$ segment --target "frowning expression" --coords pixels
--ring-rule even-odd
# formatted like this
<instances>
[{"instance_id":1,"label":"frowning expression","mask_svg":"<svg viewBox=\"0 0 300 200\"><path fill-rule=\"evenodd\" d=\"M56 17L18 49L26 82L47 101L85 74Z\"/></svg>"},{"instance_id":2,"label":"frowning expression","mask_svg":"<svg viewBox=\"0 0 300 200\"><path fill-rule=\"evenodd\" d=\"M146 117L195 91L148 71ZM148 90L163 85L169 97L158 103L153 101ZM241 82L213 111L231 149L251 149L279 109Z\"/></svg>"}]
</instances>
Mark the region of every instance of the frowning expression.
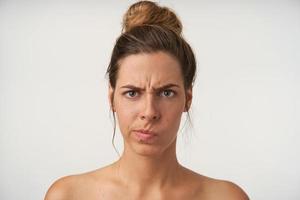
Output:
<instances>
[{"instance_id":1,"label":"frowning expression","mask_svg":"<svg viewBox=\"0 0 300 200\"><path fill-rule=\"evenodd\" d=\"M177 134L182 114L185 110L186 106L190 104L191 98L191 90L185 90L180 66L177 60L167 53L160 52L150 53L131 55L127 56L119 62L119 70L115 89L110 88L110 98L113 99L113 109L116 113L120 130L123 136L125 150L132 150L137 153L147 155L162 153L169 148L175 148Z\"/></svg>"}]
</instances>

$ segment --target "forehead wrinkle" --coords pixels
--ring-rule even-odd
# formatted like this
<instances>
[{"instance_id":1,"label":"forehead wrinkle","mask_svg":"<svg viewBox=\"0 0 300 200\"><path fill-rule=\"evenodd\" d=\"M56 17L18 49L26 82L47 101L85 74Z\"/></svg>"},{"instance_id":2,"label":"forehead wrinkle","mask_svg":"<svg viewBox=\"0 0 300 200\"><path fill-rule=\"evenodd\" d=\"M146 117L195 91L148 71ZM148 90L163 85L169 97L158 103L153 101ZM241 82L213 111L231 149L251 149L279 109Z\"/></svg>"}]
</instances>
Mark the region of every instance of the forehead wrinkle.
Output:
<instances>
[{"instance_id":1,"label":"forehead wrinkle","mask_svg":"<svg viewBox=\"0 0 300 200\"><path fill-rule=\"evenodd\" d=\"M121 79L121 85L129 84L145 90L149 90L153 91L163 85L173 83L181 86L183 81L181 76L180 67L178 68L176 65L176 70L173 62L169 61L164 58L162 59L160 54L156 54L156 56L148 55L145 58L145 55L139 55L129 56L123 60L122 60L119 73L119 80ZM174 66L170 68L169 66Z\"/></svg>"},{"instance_id":2,"label":"forehead wrinkle","mask_svg":"<svg viewBox=\"0 0 300 200\"><path fill-rule=\"evenodd\" d=\"M146 78L144 79L147 79L146 82L142 83L140 82L142 81L134 80L127 81L122 84L121 84L119 88L134 88L138 89L142 91L147 91L148 89L150 93L158 91L165 87L173 87L168 85L173 85L178 86L177 84L171 81L165 81L165 84L162 84L161 81L157 81L157 83L151 83L150 79Z\"/></svg>"},{"instance_id":3,"label":"forehead wrinkle","mask_svg":"<svg viewBox=\"0 0 300 200\"><path fill-rule=\"evenodd\" d=\"M153 92L157 90L157 87L158 89L161 85L160 75L159 75L155 77L155 74L153 79L153 75L150 75L150 77L146 77L146 84L148 89L149 87L150 92Z\"/></svg>"},{"instance_id":4,"label":"forehead wrinkle","mask_svg":"<svg viewBox=\"0 0 300 200\"><path fill-rule=\"evenodd\" d=\"M123 82L122 85L133 85L144 90L148 89L147 88L153 91L153 90L157 90L157 88L159 88L164 85L171 84L181 85L181 80L179 84L178 81L179 80L173 79L175 78L171 75L165 77L158 74L156 75L139 75L137 76L133 74L128 74L127 78L120 82Z\"/></svg>"}]
</instances>

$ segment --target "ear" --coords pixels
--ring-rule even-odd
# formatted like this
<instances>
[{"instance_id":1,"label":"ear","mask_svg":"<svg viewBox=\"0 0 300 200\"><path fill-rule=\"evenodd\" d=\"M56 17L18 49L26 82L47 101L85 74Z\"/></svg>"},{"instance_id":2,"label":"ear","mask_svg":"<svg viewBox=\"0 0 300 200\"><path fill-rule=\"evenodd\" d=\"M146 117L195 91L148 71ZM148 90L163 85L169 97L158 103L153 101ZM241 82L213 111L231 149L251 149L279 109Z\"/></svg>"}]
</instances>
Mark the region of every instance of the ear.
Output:
<instances>
[{"instance_id":1,"label":"ear","mask_svg":"<svg viewBox=\"0 0 300 200\"><path fill-rule=\"evenodd\" d=\"M186 112L190 109L192 101L192 96L193 98L192 93L192 87L190 87L190 88L186 90L186 102L184 111Z\"/></svg>"},{"instance_id":2,"label":"ear","mask_svg":"<svg viewBox=\"0 0 300 200\"><path fill-rule=\"evenodd\" d=\"M114 94L114 90L110 84L109 83L108 94L108 98L111 110L114 112L115 112L114 105L113 106Z\"/></svg>"}]
</instances>

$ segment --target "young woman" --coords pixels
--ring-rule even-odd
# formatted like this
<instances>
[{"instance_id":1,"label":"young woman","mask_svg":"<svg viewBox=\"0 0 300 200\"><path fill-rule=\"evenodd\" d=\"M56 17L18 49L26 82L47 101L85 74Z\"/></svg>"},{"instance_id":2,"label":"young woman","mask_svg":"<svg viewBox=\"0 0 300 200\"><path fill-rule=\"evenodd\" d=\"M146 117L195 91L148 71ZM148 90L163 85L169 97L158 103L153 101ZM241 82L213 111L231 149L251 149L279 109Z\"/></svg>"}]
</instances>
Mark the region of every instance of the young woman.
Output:
<instances>
[{"instance_id":1,"label":"young woman","mask_svg":"<svg viewBox=\"0 0 300 200\"><path fill-rule=\"evenodd\" d=\"M158 6L155 2L141 1L132 5L124 16L123 32L116 42L107 72L109 76L109 96L111 108L118 120L118 124L124 140L124 150L119 160L110 165L94 171L78 175L68 176L60 179L52 185L46 195L45 200L73 200L77 199L92 200L131 200L135 199L146 200L219 200L225 199L232 200L244 200L249 199L241 188L231 182L213 179L196 173L180 165L176 156L176 140L181 118L183 112L188 112L192 99L192 90L196 68L196 63L192 49L181 35L182 27L181 23L175 14L167 8Z\"/></svg>"}]
</instances>

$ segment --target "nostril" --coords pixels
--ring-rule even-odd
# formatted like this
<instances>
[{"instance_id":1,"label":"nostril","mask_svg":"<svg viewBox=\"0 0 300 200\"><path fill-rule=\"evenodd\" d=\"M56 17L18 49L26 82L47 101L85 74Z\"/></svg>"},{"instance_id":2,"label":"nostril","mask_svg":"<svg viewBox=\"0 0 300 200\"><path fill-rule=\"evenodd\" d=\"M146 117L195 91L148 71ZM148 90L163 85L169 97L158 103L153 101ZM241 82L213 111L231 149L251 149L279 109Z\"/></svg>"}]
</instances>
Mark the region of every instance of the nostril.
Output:
<instances>
[{"instance_id":1,"label":"nostril","mask_svg":"<svg viewBox=\"0 0 300 200\"><path fill-rule=\"evenodd\" d=\"M161 117L157 115L151 116L141 115L140 119L141 118L143 120L147 119L150 120L157 120Z\"/></svg>"},{"instance_id":2,"label":"nostril","mask_svg":"<svg viewBox=\"0 0 300 200\"><path fill-rule=\"evenodd\" d=\"M151 118L154 120L156 120L160 118L160 116L159 115L155 115Z\"/></svg>"}]
</instances>

